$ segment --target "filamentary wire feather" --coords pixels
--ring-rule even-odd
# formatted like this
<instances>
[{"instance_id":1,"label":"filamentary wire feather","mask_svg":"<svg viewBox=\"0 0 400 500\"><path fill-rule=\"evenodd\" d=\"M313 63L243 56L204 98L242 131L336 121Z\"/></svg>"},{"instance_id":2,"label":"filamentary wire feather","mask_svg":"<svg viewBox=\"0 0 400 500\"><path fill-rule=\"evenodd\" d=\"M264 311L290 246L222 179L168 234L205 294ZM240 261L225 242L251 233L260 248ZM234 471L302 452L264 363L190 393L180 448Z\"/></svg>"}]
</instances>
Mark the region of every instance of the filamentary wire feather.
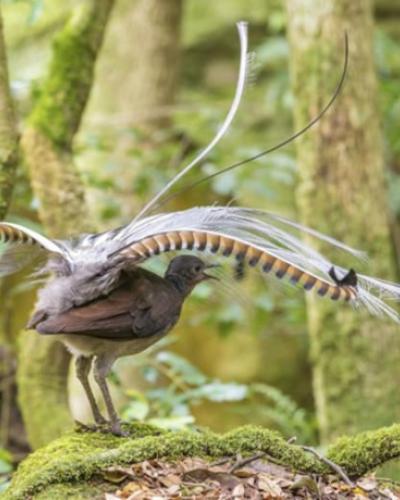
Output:
<instances>
[{"instance_id":1,"label":"filamentary wire feather","mask_svg":"<svg viewBox=\"0 0 400 500\"><path fill-rule=\"evenodd\" d=\"M176 174L166 185L162 190L158 193L139 211L134 220L137 220L150 210L166 192L203 159L208 155L208 154L222 138L228 130L234 118L239 107L244 90L246 86L248 67L248 44L247 23L242 21L237 23L237 27L240 41L240 63L235 94L231 106L223 123L215 136L209 144L185 167Z\"/></svg>"}]
</instances>

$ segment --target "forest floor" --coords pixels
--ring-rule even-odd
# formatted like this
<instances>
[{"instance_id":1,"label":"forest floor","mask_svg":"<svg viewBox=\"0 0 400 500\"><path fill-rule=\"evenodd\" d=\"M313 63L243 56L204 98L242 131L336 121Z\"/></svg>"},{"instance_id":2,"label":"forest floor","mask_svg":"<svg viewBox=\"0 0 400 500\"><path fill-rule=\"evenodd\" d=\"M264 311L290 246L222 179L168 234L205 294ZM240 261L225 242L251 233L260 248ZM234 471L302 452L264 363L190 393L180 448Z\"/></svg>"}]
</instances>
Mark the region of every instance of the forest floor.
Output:
<instances>
[{"instance_id":1,"label":"forest floor","mask_svg":"<svg viewBox=\"0 0 400 500\"><path fill-rule=\"evenodd\" d=\"M325 500L336 499L358 499L400 500L400 486L386 480L379 479L372 475L364 476L351 485L334 475L299 474L271 461L260 453L244 459L239 454L235 459L229 458L210 463L200 458L186 458L180 461L169 462L160 460L149 460L126 467L114 467L107 469L104 473L103 479L116 483L115 492L105 494L106 500L117 500L121 499L140 500L188 499L192 500L211 499L215 500L246 499L254 500L313 499Z\"/></svg>"}]
</instances>

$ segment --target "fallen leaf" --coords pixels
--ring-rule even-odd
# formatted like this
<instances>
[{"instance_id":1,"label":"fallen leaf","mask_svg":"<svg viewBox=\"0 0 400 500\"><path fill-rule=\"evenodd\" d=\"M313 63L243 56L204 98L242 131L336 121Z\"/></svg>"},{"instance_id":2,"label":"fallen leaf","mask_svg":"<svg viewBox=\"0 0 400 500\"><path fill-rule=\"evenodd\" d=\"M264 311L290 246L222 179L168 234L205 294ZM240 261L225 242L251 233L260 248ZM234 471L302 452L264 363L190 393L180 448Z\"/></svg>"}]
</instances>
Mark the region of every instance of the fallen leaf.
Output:
<instances>
[{"instance_id":1,"label":"fallen leaf","mask_svg":"<svg viewBox=\"0 0 400 500\"><path fill-rule=\"evenodd\" d=\"M174 484L170 486L167 489L168 496L169 498L173 495L177 494L178 493L180 489L180 485L178 484Z\"/></svg>"},{"instance_id":2,"label":"fallen leaf","mask_svg":"<svg viewBox=\"0 0 400 500\"><path fill-rule=\"evenodd\" d=\"M178 485L181 483L181 478L177 475L172 474L164 477L160 477L159 480L160 483L167 488L171 486Z\"/></svg>"},{"instance_id":3,"label":"fallen leaf","mask_svg":"<svg viewBox=\"0 0 400 500\"><path fill-rule=\"evenodd\" d=\"M295 481L290 488L292 490L296 490L300 489L305 488L318 496L320 495L318 484L316 482L312 477L308 476L295 476Z\"/></svg>"},{"instance_id":4,"label":"fallen leaf","mask_svg":"<svg viewBox=\"0 0 400 500\"><path fill-rule=\"evenodd\" d=\"M128 476L127 474L119 470L107 470L102 473L103 478L107 481L115 484L119 484L129 477Z\"/></svg>"},{"instance_id":5,"label":"fallen leaf","mask_svg":"<svg viewBox=\"0 0 400 500\"><path fill-rule=\"evenodd\" d=\"M143 491L148 489L143 485L140 485L135 482L128 482L122 489L117 491L117 493L120 497L125 498L129 497L134 493L138 491Z\"/></svg>"},{"instance_id":6,"label":"fallen leaf","mask_svg":"<svg viewBox=\"0 0 400 500\"><path fill-rule=\"evenodd\" d=\"M357 481L357 485L365 491L369 492L374 490L376 489L378 484L375 478L373 477L364 477Z\"/></svg>"},{"instance_id":7,"label":"fallen leaf","mask_svg":"<svg viewBox=\"0 0 400 500\"><path fill-rule=\"evenodd\" d=\"M239 484L233 488L232 493L232 498L243 498L245 491L243 484Z\"/></svg>"},{"instance_id":8,"label":"fallen leaf","mask_svg":"<svg viewBox=\"0 0 400 500\"><path fill-rule=\"evenodd\" d=\"M209 472L209 470L204 468L200 468L196 469L190 470L184 473L182 477L183 481L188 482L202 482L209 478L210 477Z\"/></svg>"},{"instance_id":9,"label":"fallen leaf","mask_svg":"<svg viewBox=\"0 0 400 500\"><path fill-rule=\"evenodd\" d=\"M382 490L379 490L379 493L385 496L385 498L386 498L390 500L399 500L400 496L400 495L396 495L391 491L388 489L390 488L386 488Z\"/></svg>"},{"instance_id":10,"label":"fallen leaf","mask_svg":"<svg viewBox=\"0 0 400 500\"><path fill-rule=\"evenodd\" d=\"M256 473L253 469L249 468L243 468L241 469L236 470L232 473L236 476L240 478L247 478L252 477L256 475Z\"/></svg>"},{"instance_id":11,"label":"fallen leaf","mask_svg":"<svg viewBox=\"0 0 400 500\"><path fill-rule=\"evenodd\" d=\"M258 476L257 487L263 492L265 492L268 499L278 500L284 498L282 490L278 484L271 479L268 475L264 473L260 473Z\"/></svg>"}]
</instances>

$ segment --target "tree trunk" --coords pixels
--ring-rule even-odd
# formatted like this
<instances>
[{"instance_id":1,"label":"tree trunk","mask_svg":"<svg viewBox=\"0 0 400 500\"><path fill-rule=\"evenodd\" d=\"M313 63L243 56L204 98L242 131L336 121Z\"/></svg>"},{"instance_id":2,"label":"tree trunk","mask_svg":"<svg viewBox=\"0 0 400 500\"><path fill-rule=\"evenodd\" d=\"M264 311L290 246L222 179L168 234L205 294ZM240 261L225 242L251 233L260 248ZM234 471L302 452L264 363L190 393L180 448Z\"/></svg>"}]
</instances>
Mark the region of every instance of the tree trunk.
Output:
<instances>
[{"instance_id":1,"label":"tree trunk","mask_svg":"<svg viewBox=\"0 0 400 500\"><path fill-rule=\"evenodd\" d=\"M370 0L287 0L289 34L291 45L291 65L295 103L295 130L305 125L330 98L344 58L344 34L346 29L349 35L349 69L342 93L326 117L297 143L300 178L298 201L301 217L304 223L367 251L371 257L365 272L387 279L395 279L396 274L391 237L389 229L384 177L382 140L377 102L377 85L374 67L372 42L373 30L372 6ZM379 427L399 419L400 393L394 380L400 380L400 353L397 325L312 297L308 302L311 351L314 374L314 392L322 440L341 434Z\"/></svg>"},{"instance_id":2,"label":"tree trunk","mask_svg":"<svg viewBox=\"0 0 400 500\"><path fill-rule=\"evenodd\" d=\"M180 40L182 9L182 0L138 0L132 4L130 0L124 1L116 9L115 21L111 25L108 47L111 52L111 57L105 56L100 68L101 73L104 77L100 95L95 100L97 114L99 109L104 109L104 100L113 111L127 115L129 124L145 128L150 132L166 126L170 123L171 107L174 103L178 81L178 71L180 55ZM127 67L135 70L127 71Z\"/></svg>"},{"instance_id":3,"label":"tree trunk","mask_svg":"<svg viewBox=\"0 0 400 500\"><path fill-rule=\"evenodd\" d=\"M39 214L47 233L53 237L66 237L87 230L90 226L84 195L84 187L73 161L71 150L74 136L78 130L93 81L96 58L100 49L106 25L114 0L91 0L79 8L71 20L54 41L53 54L48 76L43 83L39 96L29 120L29 125L23 134L22 145L34 192L39 202ZM20 403L31 445L36 448L55 438L71 425L67 387L70 356L62 345L52 339L44 338L30 331L21 335L18 377Z\"/></svg>"},{"instance_id":4,"label":"tree trunk","mask_svg":"<svg viewBox=\"0 0 400 500\"><path fill-rule=\"evenodd\" d=\"M18 151L19 147L17 123L14 106L10 91L6 49L4 40L2 14L0 10L0 220L4 219L7 213L11 199L15 180L15 173L19 158ZM23 430L21 430L21 419L16 404L16 388L14 375L15 367L15 352L8 346L9 340L6 324L2 317L0 329L0 380L1 384L0 399L0 445L5 447L11 443L15 445L19 436L23 442Z\"/></svg>"},{"instance_id":5,"label":"tree trunk","mask_svg":"<svg viewBox=\"0 0 400 500\"><path fill-rule=\"evenodd\" d=\"M7 62L6 51L4 42L2 16L0 12L0 220L4 219L7 212L12 193L14 181L14 176L18 160L18 133L15 114L14 107L10 92Z\"/></svg>"}]
</instances>

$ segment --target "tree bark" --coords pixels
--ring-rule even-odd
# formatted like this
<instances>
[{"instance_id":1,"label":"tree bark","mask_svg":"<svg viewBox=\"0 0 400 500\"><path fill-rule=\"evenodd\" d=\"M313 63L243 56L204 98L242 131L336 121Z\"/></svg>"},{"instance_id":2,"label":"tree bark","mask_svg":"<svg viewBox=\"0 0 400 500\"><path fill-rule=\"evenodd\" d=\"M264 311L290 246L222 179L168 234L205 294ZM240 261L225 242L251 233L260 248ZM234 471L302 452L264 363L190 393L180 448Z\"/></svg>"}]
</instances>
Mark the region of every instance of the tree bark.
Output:
<instances>
[{"instance_id":1,"label":"tree bark","mask_svg":"<svg viewBox=\"0 0 400 500\"><path fill-rule=\"evenodd\" d=\"M344 58L344 34L346 29L349 35L349 69L342 93L334 106L323 120L297 142L300 182L298 190L298 206L304 223L367 251L371 256L365 272L387 279L395 279L396 271L389 225L384 178L383 151L377 100L377 86L372 47L373 25L372 6L370 0L287 0L289 34L291 45L291 64L293 91L296 99L294 112L295 130L305 125L330 98ZM312 297L308 304L311 351L314 374L314 392L321 435L324 441L337 435L383 426L399 419L400 394L394 381L400 378L400 352L398 340L398 326Z\"/></svg>"},{"instance_id":2,"label":"tree bark","mask_svg":"<svg viewBox=\"0 0 400 500\"><path fill-rule=\"evenodd\" d=\"M84 187L73 161L72 152L72 141L79 127L93 81L96 58L101 46L105 29L114 0L91 0L79 7L69 22L56 38L54 42L52 59L47 77L44 81L22 139L22 145L34 192L39 202L39 214L47 233L53 237L68 237L91 228L84 194ZM26 331L21 337L18 376L19 398L30 442L33 447L41 446L58 436L71 425L67 387L70 355L60 343Z\"/></svg>"},{"instance_id":3,"label":"tree bark","mask_svg":"<svg viewBox=\"0 0 400 500\"><path fill-rule=\"evenodd\" d=\"M124 2L116 10L115 23L111 24L110 39L110 48L112 44L112 57L105 58L101 70L105 81L100 98L105 99L114 110L123 113L128 113L130 123L152 132L170 124L171 107L174 103L178 83L180 52L180 41L182 10L182 0L138 0L133 4L129 0ZM134 71L126 72L127 67L134 67ZM100 109L105 105L100 102ZM116 94L115 88L120 89Z\"/></svg>"},{"instance_id":4,"label":"tree bark","mask_svg":"<svg viewBox=\"0 0 400 500\"><path fill-rule=\"evenodd\" d=\"M1 13L0 14L0 220L5 218L12 194L15 173L18 162L18 133L14 105L11 96L10 91L6 51L3 32L3 25Z\"/></svg>"},{"instance_id":5,"label":"tree bark","mask_svg":"<svg viewBox=\"0 0 400 500\"><path fill-rule=\"evenodd\" d=\"M8 71L7 56L3 31L3 25L2 14L0 9L0 220L4 219L7 213L11 199L15 180L15 174L19 158L19 142L17 122L13 101L11 96ZM0 329L0 379L1 383L0 406L0 442L2 446L8 446L18 431L20 437L24 435L21 431L21 419L16 406L16 389L14 376L15 362L15 355L12 349L7 346L9 342L7 328L4 320L2 317Z\"/></svg>"},{"instance_id":6,"label":"tree bark","mask_svg":"<svg viewBox=\"0 0 400 500\"><path fill-rule=\"evenodd\" d=\"M375 0L374 4L375 8L375 15L378 20L393 19L393 17L400 17L400 4L391 0Z\"/></svg>"}]
</instances>

